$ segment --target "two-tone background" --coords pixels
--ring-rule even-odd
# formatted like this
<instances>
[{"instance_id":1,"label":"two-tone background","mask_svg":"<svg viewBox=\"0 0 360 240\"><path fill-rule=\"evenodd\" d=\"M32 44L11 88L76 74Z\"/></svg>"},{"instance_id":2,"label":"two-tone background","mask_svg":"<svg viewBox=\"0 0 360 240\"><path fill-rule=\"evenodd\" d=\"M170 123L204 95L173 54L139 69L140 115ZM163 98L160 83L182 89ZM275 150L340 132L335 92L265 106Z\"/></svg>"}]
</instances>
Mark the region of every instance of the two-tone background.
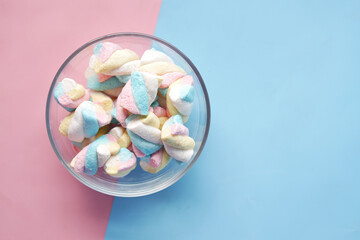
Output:
<instances>
[{"instance_id":1,"label":"two-tone background","mask_svg":"<svg viewBox=\"0 0 360 240\"><path fill-rule=\"evenodd\" d=\"M248 240L331 239L360 239L360 1L307 1L264 0L246 1L174 1L170 0L94 1L0 0L0 107L1 115L0 160L0 239L244 239ZM45 125L45 105L49 87L56 72L65 59L85 42L102 35L117 32L141 32L155 35L173 44L185 53L198 68L207 86L212 106L212 124L207 144L197 163L178 183L156 194L139 198L115 198L98 193L84 186L69 174L56 157L49 142Z\"/></svg>"}]
</instances>

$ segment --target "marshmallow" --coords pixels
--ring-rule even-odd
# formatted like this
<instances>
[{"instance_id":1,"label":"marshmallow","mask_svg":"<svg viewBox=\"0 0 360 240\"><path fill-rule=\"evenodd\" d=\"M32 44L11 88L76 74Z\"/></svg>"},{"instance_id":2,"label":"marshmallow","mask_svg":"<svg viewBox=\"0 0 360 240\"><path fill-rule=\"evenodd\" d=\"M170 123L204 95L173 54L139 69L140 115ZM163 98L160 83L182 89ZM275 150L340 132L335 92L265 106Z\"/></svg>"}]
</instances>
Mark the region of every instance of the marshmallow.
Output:
<instances>
[{"instance_id":1,"label":"marshmallow","mask_svg":"<svg viewBox=\"0 0 360 240\"><path fill-rule=\"evenodd\" d=\"M186 74L186 73L182 68L172 63L161 61L158 62L154 62L144 65L142 65L139 69L139 71L143 72L147 72L156 74L161 76L162 75L169 73L176 72L180 72Z\"/></svg>"},{"instance_id":2,"label":"marshmallow","mask_svg":"<svg viewBox=\"0 0 360 240\"><path fill-rule=\"evenodd\" d=\"M110 44L106 43L99 43L94 49L94 55L91 57L89 65L95 72L99 74L114 75L113 72L119 71L119 69L125 64L132 61L139 60L138 55L133 51L129 49L120 49L120 46L114 44Z\"/></svg>"},{"instance_id":3,"label":"marshmallow","mask_svg":"<svg viewBox=\"0 0 360 240\"><path fill-rule=\"evenodd\" d=\"M58 83L54 90L54 96L56 101L66 110L71 112L75 110L82 102L87 101L91 98L90 97L89 90L85 89L82 85L77 83L72 79L68 78L64 78L61 82Z\"/></svg>"},{"instance_id":4,"label":"marshmallow","mask_svg":"<svg viewBox=\"0 0 360 240\"><path fill-rule=\"evenodd\" d=\"M166 97L168 90L169 86L174 82L180 78L181 78L185 75L183 73L179 72L171 72L173 73L168 73L162 76L162 81L159 87L158 92L158 102L160 106L165 107L166 107Z\"/></svg>"},{"instance_id":5,"label":"marshmallow","mask_svg":"<svg viewBox=\"0 0 360 240\"><path fill-rule=\"evenodd\" d=\"M165 89L169 87L172 83L181 78L184 77L184 73L180 72L170 72L172 73L168 73L162 76L162 81L159 87L159 91L161 89ZM166 96L166 93L165 95L162 96Z\"/></svg>"},{"instance_id":6,"label":"marshmallow","mask_svg":"<svg viewBox=\"0 0 360 240\"><path fill-rule=\"evenodd\" d=\"M94 48L93 52L93 56L91 57L89 65L94 69L97 64L97 62L103 63L107 61L112 55L115 51L123 49L120 46L114 43L110 42L100 42L102 43L98 43Z\"/></svg>"},{"instance_id":7,"label":"marshmallow","mask_svg":"<svg viewBox=\"0 0 360 240\"><path fill-rule=\"evenodd\" d=\"M78 142L82 142L86 138L90 138L96 135L100 127L104 126L110 123L111 119L111 113L105 111L102 106L89 101L85 101L79 105L75 111L66 117L61 123L59 127L60 133L67 137L72 141Z\"/></svg>"},{"instance_id":8,"label":"marshmallow","mask_svg":"<svg viewBox=\"0 0 360 240\"><path fill-rule=\"evenodd\" d=\"M154 153L150 156L147 156L140 158L140 162L139 163L141 167L143 170L148 172L154 174L162 170L168 164L171 159L171 158L164 149L165 148L161 148L161 149Z\"/></svg>"},{"instance_id":9,"label":"marshmallow","mask_svg":"<svg viewBox=\"0 0 360 240\"><path fill-rule=\"evenodd\" d=\"M96 74L93 69L89 68L85 71L85 76L87 80L87 87L90 89L99 91L103 91L108 93L112 96L117 97L120 92L122 88L129 79L131 75L117 76L108 76L107 78L103 78L101 79L99 74Z\"/></svg>"},{"instance_id":10,"label":"marshmallow","mask_svg":"<svg viewBox=\"0 0 360 240\"><path fill-rule=\"evenodd\" d=\"M179 114L183 119L184 123L187 121L192 109L195 93L193 85L193 78L189 75L184 77L177 80L171 84L168 90L166 98L167 108L169 115L171 116Z\"/></svg>"},{"instance_id":11,"label":"marshmallow","mask_svg":"<svg viewBox=\"0 0 360 240\"><path fill-rule=\"evenodd\" d=\"M144 153L142 153L132 142L131 147L132 148L130 148L133 153L134 153L137 158L142 158L146 156Z\"/></svg>"},{"instance_id":12,"label":"marshmallow","mask_svg":"<svg viewBox=\"0 0 360 240\"><path fill-rule=\"evenodd\" d=\"M163 126L163 125L166 121L167 120L168 120L167 114L165 109L159 106L157 107L155 107L153 111L155 115L159 118L160 124L160 125L159 129L161 130Z\"/></svg>"},{"instance_id":13,"label":"marshmallow","mask_svg":"<svg viewBox=\"0 0 360 240\"><path fill-rule=\"evenodd\" d=\"M100 137L90 144L81 150L73 159L70 164L71 168L72 166L76 172L83 172L90 175L96 175L98 168L103 167L105 163L111 156L116 154L119 152L120 148L116 141L116 138L109 134L107 134Z\"/></svg>"},{"instance_id":14,"label":"marshmallow","mask_svg":"<svg viewBox=\"0 0 360 240\"><path fill-rule=\"evenodd\" d=\"M120 94L117 100L119 104L133 114L137 114L146 115L148 114L150 105L152 104L156 97L158 86L158 77L153 74L143 72L133 72L131 75L131 79L127 82Z\"/></svg>"},{"instance_id":15,"label":"marshmallow","mask_svg":"<svg viewBox=\"0 0 360 240\"><path fill-rule=\"evenodd\" d=\"M101 92L92 91L90 92L91 100L92 102L102 107L108 115L110 115L112 110L114 106L113 101L110 97Z\"/></svg>"},{"instance_id":16,"label":"marshmallow","mask_svg":"<svg viewBox=\"0 0 360 240\"><path fill-rule=\"evenodd\" d=\"M100 137L108 133L110 128L109 124L100 128L96 135L90 138L86 138L81 142L75 142L73 141L72 143L79 148L82 149Z\"/></svg>"},{"instance_id":17,"label":"marshmallow","mask_svg":"<svg viewBox=\"0 0 360 240\"><path fill-rule=\"evenodd\" d=\"M146 155L150 155L160 149L162 146L160 126L160 121L158 117L154 113L150 112L148 116L130 115L126 120L127 132L132 142L140 151Z\"/></svg>"},{"instance_id":18,"label":"marshmallow","mask_svg":"<svg viewBox=\"0 0 360 240\"><path fill-rule=\"evenodd\" d=\"M163 108L159 106L155 107L154 106L153 112L156 116L160 118L161 117L167 117L166 110Z\"/></svg>"},{"instance_id":19,"label":"marshmallow","mask_svg":"<svg viewBox=\"0 0 360 240\"><path fill-rule=\"evenodd\" d=\"M173 63L172 59L164 53L163 53L152 48L153 49L146 50L143 54L141 58L141 65L144 65L155 62L164 62Z\"/></svg>"},{"instance_id":20,"label":"marshmallow","mask_svg":"<svg viewBox=\"0 0 360 240\"><path fill-rule=\"evenodd\" d=\"M170 57L163 53L154 49L149 49L151 50L146 50L141 58L141 67L140 65L139 71L153 73L159 75L163 75L169 73L176 72L180 72L185 74L185 71L181 68L173 63L172 59Z\"/></svg>"},{"instance_id":21,"label":"marshmallow","mask_svg":"<svg viewBox=\"0 0 360 240\"><path fill-rule=\"evenodd\" d=\"M104 167L104 169L109 175L117 178L126 176L128 174L136 167L136 158L132 152L131 152L126 148L121 148L119 152L115 155L109 158Z\"/></svg>"},{"instance_id":22,"label":"marshmallow","mask_svg":"<svg viewBox=\"0 0 360 240\"><path fill-rule=\"evenodd\" d=\"M120 101L118 100L117 99L114 103L114 107L112 113L112 117L118 121L121 125L122 127L126 127L126 119L131 113L120 105Z\"/></svg>"},{"instance_id":23,"label":"marshmallow","mask_svg":"<svg viewBox=\"0 0 360 240\"><path fill-rule=\"evenodd\" d=\"M180 115L174 115L165 122L162 129L161 136L166 152L173 158L179 161L188 162L191 158L193 154L193 150L195 146L195 142L189 135L189 130L183 124L182 119Z\"/></svg>"},{"instance_id":24,"label":"marshmallow","mask_svg":"<svg viewBox=\"0 0 360 240\"><path fill-rule=\"evenodd\" d=\"M119 76L124 75L129 75L133 72L138 70L141 64L141 61L139 60L134 60L132 61L126 62L126 63L119 67L106 72L105 73L105 74L110 75L115 75Z\"/></svg>"},{"instance_id":25,"label":"marshmallow","mask_svg":"<svg viewBox=\"0 0 360 240\"><path fill-rule=\"evenodd\" d=\"M116 138L117 142L121 149L122 148L127 148L131 143L130 137L129 136L124 128L120 127L113 127L109 132L109 134Z\"/></svg>"}]
</instances>

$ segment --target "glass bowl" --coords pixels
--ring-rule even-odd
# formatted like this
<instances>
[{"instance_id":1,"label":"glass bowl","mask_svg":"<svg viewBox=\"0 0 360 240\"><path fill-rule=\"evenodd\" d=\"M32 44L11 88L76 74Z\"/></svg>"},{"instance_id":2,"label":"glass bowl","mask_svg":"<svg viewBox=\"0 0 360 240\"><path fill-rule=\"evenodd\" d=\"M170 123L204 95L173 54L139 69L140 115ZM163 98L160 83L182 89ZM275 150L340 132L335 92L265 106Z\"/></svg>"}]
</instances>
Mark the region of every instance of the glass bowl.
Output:
<instances>
[{"instance_id":1,"label":"glass bowl","mask_svg":"<svg viewBox=\"0 0 360 240\"><path fill-rule=\"evenodd\" d=\"M52 146L57 156L61 162L74 177L87 186L97 191L114 196L129 197L142 196L154 193L166 188L173 184L183 176L191 167L199 157L204 146L208 135L210 123L210 106L208 94L203 80L200 74L192 62L180 51L170 44L156 37L149 35L137 33L117 33L104 36L93 40L83 45L67 58L56 74L50 88L47 99L46 110L46 123L48 135ZM149 173L142 170L139 164L130 174L122 178L117 179L107 175L103 169L99 168L97 174L92 176L82 173L75 172L69 165L72 159L77 153L70 140L60 134L58 128L62 119L69 113L58 105L53 96L54 86L65 77L71 78L85 86L86 86L86 80L84 74L87 67L95 45L103 41L109 41L118 44L124 48L128 48L134 51L140 56L146 49L153 48L166 54L172 58L174 62L185 70L188 74L193 76L194 82L195 96L193 110L188 121L185 125L189 128L190 136L194 139L196 144L192 158L188 163L181 163L173 159L170 162L165 168L156 174Z\"/></svg>"}]
</instances>

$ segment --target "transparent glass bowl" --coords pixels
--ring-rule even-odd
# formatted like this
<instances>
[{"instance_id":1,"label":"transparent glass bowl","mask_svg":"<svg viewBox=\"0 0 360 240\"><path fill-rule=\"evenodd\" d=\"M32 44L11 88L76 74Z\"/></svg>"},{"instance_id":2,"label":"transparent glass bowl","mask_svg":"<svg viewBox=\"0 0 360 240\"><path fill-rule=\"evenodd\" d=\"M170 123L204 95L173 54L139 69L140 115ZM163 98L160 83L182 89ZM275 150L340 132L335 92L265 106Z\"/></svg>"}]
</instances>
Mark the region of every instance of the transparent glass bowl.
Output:
<instances>
[{"instance_id":1,"label":"transparent glass bowl","mask_svg":"<svg viewBox=\"0 0 360 240\"><path fill-rule=\"evenodd\" d=\"M205 144L209 130L210 120L210 106L208 94L203 80L200 74L194 65L183 53L173 46L165 41L150 35L135 33L119 33L102 36L85 44L75 51L62 65L58 71L51 85L47 99L46 110L46 123L48 135L52 146L59 159L66 168L74 177L87 186L97 191L114 196L129 197L142 196L157 192L168 187L177 181L188 171L198 158ZM96 175L92 176L75 172L69 165L72 159L77 153L70 140L60 134L58 128L62 119L68 114L55 100L53 96L54 86L65 77L71 78L85 86L86 86L86 80L84 74L87 67L95 45L103 41L108 41L116 43L125 48L133 49L140 57L146 49L153 48L166 54L172 58L174 62L185 70L188 74L193 76L194 80L195 96L193 110L189 119L185 125L189 128L190 136L194 139L196 143L192 159L186 163L180 163L172 159L168 165L162 170L156 174L151 174L142 170L139 164L131 173L123 178L116 179L106 174L102 168L99 169Z\"/></svg>"}]
</instances>

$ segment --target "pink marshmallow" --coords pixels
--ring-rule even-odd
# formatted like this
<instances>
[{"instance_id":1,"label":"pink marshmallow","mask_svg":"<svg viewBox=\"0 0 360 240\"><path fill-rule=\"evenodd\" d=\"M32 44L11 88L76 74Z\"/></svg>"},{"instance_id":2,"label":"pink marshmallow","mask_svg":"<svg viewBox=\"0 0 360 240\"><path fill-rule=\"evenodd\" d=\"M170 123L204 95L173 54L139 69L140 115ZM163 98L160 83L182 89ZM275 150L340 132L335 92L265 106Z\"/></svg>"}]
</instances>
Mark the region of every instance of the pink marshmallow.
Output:
<instances>
[{"instance_id":1,"label":"pink marshmallow","mask_svg":"<svg viewBox=\"0 0 360 240\"><path fill-rule=\"evenodd\" d=\"M158 106L154 108L153 113L158 117L165 117L167 116L166 111L165 109L159 106Z\"/></svg>"},{"instance_id":2,"label":"pink marshmallow","mask_svg":"<svg viewBox=\"0 0 360 240\"><path fill-rule=\"evenodd\" d=\"M146 156L146 155L139 150L134 144L132 144L132 148L135 155L140 158Z\"/></svg>"},{"instance_id":3,"label":"pink marshmallow","mask_svg":"<svg viewBox=\"0 0 360 240\"><path fill-rule=\"evenodd\" d=\"M171 134L173 135L177 135L188 136L189 134L189 130L184 125L179 123L176 123L171 126Z\"/></svg>"},{"instance_id":4,"label":"pink marshmallow","mask_svg":"<svg viewBox=\"0 0 360 240\"><path fill-rule=\"evenodd\" d=\"M103 42L100 51L97 57L104 63L105 61L109 59L112 54L117 50L121 49L122 48L118 45L110 42Z\"/></svg>"},{"instance_id":5,"label":"pink marshmallow","mask_svg":"<svg viewBox=\"0 0 360 240\"><path fill-rule=\"evenodd\" d=\"M87 146L81 150L76 157L76 159L74 169L77 172L84 172L85 162L87 151L89 146Z\"/></svg>"},{"instance_id":6,"label":"pink marshmallow","mask_svg":"<svg viewBox=\"0 0 360 240\"><path fill-rule=\"evenodd\" d=\"M96 114L98 122L100 127L104 126L110 122L111 120L109 119L109 115L108 115L104 112L100 111L96 111Z\"/></svg>"},{"instance_id":7,"label":"pink marshmallow","mask_svg":"<svg viewBox=\"0 0 360 240\"><path fill-rule=\"evenodd\" d=\"M184 76L184 74L179 72L171 72L173 73L168 73L163 75L163 80L160 86L158 87L161 88L168 88L171 84L172 83L178 79Z\"/></svg>"},{"instance_id":8,"label":"pink marshmallow","mask_svg":"<svg viewBox=\"0 0 360 240\"><path fill-rule=\"evenodd\" d=\"M131 80L131 78L128 83L124 86L119 96L117 101L120 101L121 106L126 109L130 112L135 114L139 114L140 112L135 103L132 91Z\"/></svg>"},{"instance_id":9,"label":"pink marshmallow","mask_svg":"<svg viewBox=\"0 0 360 240\"><path fill-rule=\"evenodd\" d=\"M84 96L78 99L74 100L73 100L66 94L63 95L58 98L59 103L63 106L70 108L77 108L82 102L87 101L90 99L90 95L89 90L86 89L85 92Z\"/></svg>"},{"instance_id":10,"label":"pink marshmallow","mask_svg":"<svg viewBox=\"0 0 360 240\"><path fill-rule=\"evenodd\" d=\"M183 77L181 81L182 84L185 85L192 85L194 84L193 77L189 75L188 75L184 77Z\"/></svg>"},{"instance_id":11,"label":"pink marshmallow","mask_svg":"<svg viewBox=\"0 0 360 240\"><path fill-rule=\"evenodd\" d=\"M149 162L150 166L154 168L158 168L161 165L163 153L163 149L162 148L159 150L153 154L152 154Z\"/></svg>"},{"instance_id":12,"label":"pink marshmallow","mask_svg":"<svg viewBox=\"0 0 360 240\"><path fill-rule=\"evenodd\" d=\"M126 128L126 118L130 115L129 111L128 111L120 105L119 101L116 101L116 119L118 120L122 127Z\"/></svg>"},{"instance_id":13,"label":"pink marshmallow","mask_svg":"<svg viewBox=\"0 0 360 240\"><path fill-rule=\"evenodd\" d=\"M99 73L101 74L97 74L98 80L99 82L103 82L107 80L112 77L111 75L107 75L103 74Z\"/></svg>"},{"instance_id":14,"label":"pink marshmallow","mask_svg":"<svg viewBox=\"0 0 360 240\"><path fill-rule=\"evenodd\" d=\"M129 160L124 162L122 161L121 161L118 169L119 171L123 171L131 169L136 163L136 158L133 153L132 155L131 153L132 157Z\"/></svg>"}]
</instances>

